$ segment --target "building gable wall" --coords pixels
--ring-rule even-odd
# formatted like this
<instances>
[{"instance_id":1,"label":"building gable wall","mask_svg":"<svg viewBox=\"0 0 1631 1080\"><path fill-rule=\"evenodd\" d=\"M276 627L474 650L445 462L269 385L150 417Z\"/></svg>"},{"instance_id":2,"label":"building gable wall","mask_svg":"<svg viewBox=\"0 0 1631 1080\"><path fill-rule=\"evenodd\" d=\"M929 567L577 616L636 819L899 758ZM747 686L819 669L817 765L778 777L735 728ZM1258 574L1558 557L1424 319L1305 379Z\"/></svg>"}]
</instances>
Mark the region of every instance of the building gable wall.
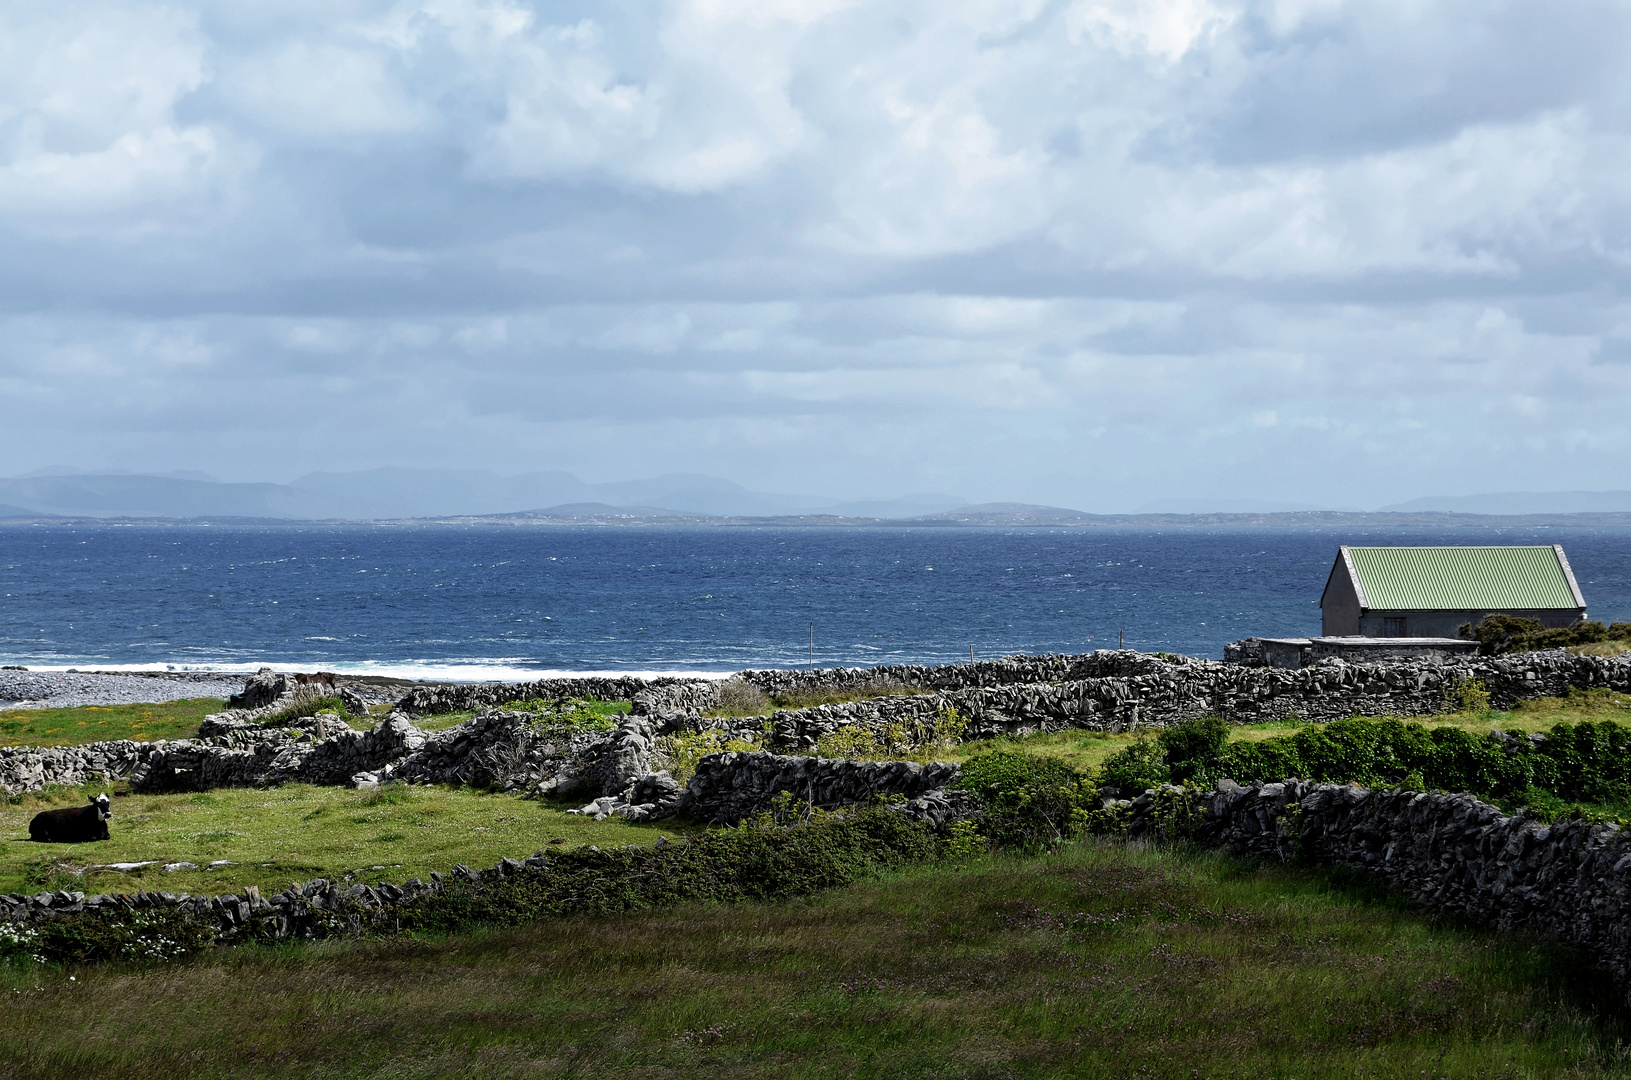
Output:
<instances>
[{"instance_id":1,"label":"building gable wall","mask_svg":"<svg viewBox=\"0 0 1631 1080\"><path fill-rule=\"evenodd\" d=\"M1326 636L1351 636L1361 634L1361 618L1363 611L1359 597L1355 589L1351 573L1343 554L1340 550L1321 599L1322 619L1322 633Z\"/></svg>"}]
</instances>

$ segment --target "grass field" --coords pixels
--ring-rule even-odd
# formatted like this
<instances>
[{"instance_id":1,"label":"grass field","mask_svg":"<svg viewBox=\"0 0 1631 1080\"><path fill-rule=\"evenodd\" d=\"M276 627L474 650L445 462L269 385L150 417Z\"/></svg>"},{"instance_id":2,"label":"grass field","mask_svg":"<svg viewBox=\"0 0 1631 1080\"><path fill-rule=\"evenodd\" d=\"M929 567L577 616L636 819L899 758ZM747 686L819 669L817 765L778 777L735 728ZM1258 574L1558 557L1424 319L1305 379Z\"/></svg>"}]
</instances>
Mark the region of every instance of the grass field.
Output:
<instances>
[{"instance_id":1,"label":"grass field","mask_svg":"<svg viewBox=\"0 0 1631 1080\"><path fill-rule=\"evenodd\" d=\"M0 710L0 746L32 745L39 746L79 745L93 742L123 739L150 741L193 737L204 716L225 710L225 701L213 698L200 698L167 703L48 709L20 709Z\"/></svg>"},{"instance_id":2,"label":"grass field","mask_svg":"<svg viewBox=\"0 0 1631 1080\"><path fill-rule=\"evenodd\" d=\"M116 783L110 841L84 845L36 845L27 840L27 821L42 808L80 803L100 786L0 800L0 892L63 888L123 893L143 889L212 893L231 892L245 884L281 889L291 881L359 873L364 880L398 880L446 871L455 863L486 867L502 856L523 857L554 840L602 845L645 843L683 830L674 824L631 826L618 820L598 823L564 812L566 808L471 790L441 787L390 788L379 794L296 784L268 790L227 789L195 794L132 794ZM1582 720L1631 720L1631 696L1597 691L1525 703L1512 711L1423 717L1428 724L1530 731ZM1087 772L1138 736L1075 731L1002 742L1000 746L1063 758ZM149 860L194 863L200 868L166 872L156 866L128 873L84 867ZM1250 741L1288 732L1294 724L1236 726L1230 738ZM955 747L945 758L960 761L994 744L974 742ZM53 710L65 716L51 722L78 731L71 714L101 714L102 710ZM449 727L469 714L434 718ZM219 859L237 864L217 870L203 869ZM125 724L140 722L140 713L127 711ZM606 703L608 716L626 703Z\"/></svg>"},{"instance_id":3,"label":"grass field","mask_svg":"<svg viewBox=\"0 0 1631 1080\"><path fill-rule=\"evenodd\" d=\"M166 967L0 968L0 1078L287 1076L314 1077L761 1077L969 1078L1480 1077L1624 1077L1628 1063L1623 997L1573 953L1516 935L1486 933L1422 915L1340 874L1247 865L1209 854L1082 843L1039 857L996 856L963 866L924 867L796 902L679 907L604 919L578 918L446 938L225 950Z\"/></svg>"},{"instance_id":4,"label":"grass field","mask_svg":"<svg viewBox=\"0 0 1631 1080\"><path fill-rule=\"evenodd\" d=\"M447 787L397 786L373 792L293 784L271 789L221 789L208 793L151 795L120 794L124 785L115 785L109 841L86 844L36 844L27 840L27 821L43 807L81 804L90 788L25 797L0 804L0 892L63 888L97 892L130 892L142 889L197 893L229 893L248 883L273 889L317 877L399 881L450 870L451 865L490 866L503 856L524 857L554 841L570 844L650 844L660 835L675 836L686 829L675 825L630 825L617 818L601 823L565 812L565 808L508 796ZM139 871L83 870L87 865L149 861L194 863L200 868L167 872L157 865ZM204 868L218 859L238 864L213 871Z\"/></svg>"}]
</instances>

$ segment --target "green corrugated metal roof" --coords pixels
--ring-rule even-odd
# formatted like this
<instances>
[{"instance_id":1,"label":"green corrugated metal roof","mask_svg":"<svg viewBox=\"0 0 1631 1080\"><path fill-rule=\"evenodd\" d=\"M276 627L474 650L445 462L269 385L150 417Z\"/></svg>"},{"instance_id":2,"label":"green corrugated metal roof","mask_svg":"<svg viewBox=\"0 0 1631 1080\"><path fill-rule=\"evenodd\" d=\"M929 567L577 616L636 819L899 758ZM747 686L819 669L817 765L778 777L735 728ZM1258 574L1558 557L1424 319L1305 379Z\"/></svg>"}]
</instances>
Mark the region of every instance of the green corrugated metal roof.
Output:
<instances>
[{"instance_id":1,"label":"green corrugated metal roof","mask_svg":"<svg viewBox=\"0 0 1631 1080\"><path fill-rule=\"evenodd\" d=\"M1363 589L1365 608L1372 610L1415 609L1442 610L1519 610L1557 608L1573 609L1580 607L1557 553L1552 546L1512 546L1508 547L1350 547L1346 548Z\"/></svg>"}]
</instances>

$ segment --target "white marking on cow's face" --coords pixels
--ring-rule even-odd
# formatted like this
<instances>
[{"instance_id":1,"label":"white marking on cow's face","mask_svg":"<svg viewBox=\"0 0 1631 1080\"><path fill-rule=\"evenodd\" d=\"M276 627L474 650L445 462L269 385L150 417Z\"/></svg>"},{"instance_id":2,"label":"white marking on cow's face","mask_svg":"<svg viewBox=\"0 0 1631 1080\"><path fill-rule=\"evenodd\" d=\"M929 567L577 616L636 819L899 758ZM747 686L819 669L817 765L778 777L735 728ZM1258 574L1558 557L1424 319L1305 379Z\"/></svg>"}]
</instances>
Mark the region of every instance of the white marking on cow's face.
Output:
<instances>
[{"instance_id":1,"label":"white marking on cow's face","mask_svg":"<svg viewBox=\"0 0 1631 1080\"><path fill-rule=\"evenodd\" d=\"M105 792L89 800L95 806L100 819L107 820L111 818L110 803L109 797Z\"/></svg>"}]
</instances>

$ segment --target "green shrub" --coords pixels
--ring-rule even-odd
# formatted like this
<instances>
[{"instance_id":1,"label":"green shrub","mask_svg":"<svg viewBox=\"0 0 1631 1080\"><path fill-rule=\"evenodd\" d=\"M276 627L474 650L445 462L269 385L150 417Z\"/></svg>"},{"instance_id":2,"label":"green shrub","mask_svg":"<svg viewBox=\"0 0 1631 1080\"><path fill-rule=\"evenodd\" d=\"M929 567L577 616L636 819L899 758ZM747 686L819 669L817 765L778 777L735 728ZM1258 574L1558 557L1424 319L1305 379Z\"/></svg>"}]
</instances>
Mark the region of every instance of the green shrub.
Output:
<instances>
[{"instance_id":1,"label":"green shrub","mask_svg":"<svg viewBox=\"0 0 1631 1080\"><path fill-rule=\"evenodd\" d=\"M1158 738L1163 750L1162 762L1166 766L1171 782L1181 784L1190 782L1210 772L1228 741L1230 725L1219 716L1207 716L1183 722L1161 731Z\"/></svg>"},{"instance_id":2,"label":"green shrub","mask_svg":"<svg viewBox=\"0 0 1631 1080\"><path fill-rule=\"evenodd\" d=\"M817 755L826 758L846 758L858 760L909 760L927 762L939 759L960 743L969 723L968 719L953 706L943 706L937 712L935 719L930 722L897 720L875 731L858 724L845 724L817 740Z\"/></svg>"},{"instance_id":3,"label":"green shrub","mask_svg":"<svg viewBox=\"0 0 1631 1080\"><path fill-rule=\"evenodd\" d=\"M89 912L50 919L40 925L34 947L39 955L50 960L81 962L120 959L155 960L175 960L209 946L214 942L214 927L193 921L174 908L107 912Z\"/></svg>"},{"instance_id":4,"label":"green shrub","mask_svg":"<svg viewBox=\"0 0 1631 1080\"><path fill-rule=\"evenodd\" d=\"M1169 782L1171 774L1165 759L1166 752L1160 741L1144 736L1132 744L1112 754L1102 763L1098 775L1099 784L1122 798L1131 798L1146 790Z\"/></svg>"},{"instance_id":5,"label":"green shrub","mask_svg":"<svg viewBox=\"0 0 1631 1080\"><path fill-rule=\"evenodd\" d=\"M657 746L660 762L674 779L683 784L694 775L698 762L707 755L720 752L757 752L765 749L771 733L771 724L767 720L758 734L735 734L723 729L709 729L699 732L682 732L659 737Z\"/></svg>"},{"instance_id":6,"label":"green shrub","mask_svg":"<svg viewBox=\"0 0 1631 1080\"><path fill-rule=\"evenodd\" d=\"M1491 695L1484 681L1473 678L1468 678L1457 682L1445 691L1446 702L1455 708L1457 712L1472 714L1483 714L1491 709Z\"/></svg>"},{"instance_id":7,"label":"green shrub","mask_svg":"<svg viewBox=\"0 0 1631 1080\"><path fill-rule=\"evenodd\" d=\"M40 934L37 929L16 923L8 922L0 922L0 962L43 962L46 958L40 950L39 940Z\"/></svg>"},{"instance_id":8,"label":"green shrub","mask_svg":"<svg viewBox=\"0 0 1631 1080\"><path fill-rule=\"evenodd\" d=\"M531 725L537 732L580 730L609 732L617 728L623 715L627 713L627 702L608 702L588 699L568 698L564 699L531 699L506 703L500 708L510 711L530 712L540 718Z\"/></svg>"},{"instance_id":9,"label":"green shrub","mask_svg":"<svg viewBox=\"0 0 1631 1080\"><path fill-rule=\"evenodd\" d=\"M292 704L276 713L262 718L259 723L265 726L274 726L317 715L322 712L333 712L343 717L350 715L343 700L338 697L306 697L297 700Z\"/></svg>"},{"instance_id":10,"label":"green shrub","mask_svg":"<svg viewBox=\"0 0 1631 1080\"><path fill-rule=\"evenodd\" d=\"M824 818L807 825L781 826L754 820L738 828L713 830L685 843L607 851L581 848L551 856L548 873L523 873L483 884L454 884L401 913L406 928L446 932L479 924L522 924L542 917L581 913L605 914L689 901L724 902L797 896L850 883L905 864L933 859L943 853L943 845L931 830L881 806L869 806L841 818Z\"/></svg>"},{"instance_id":11,"label":"green shrub","mask_svg":"<svg viewBox=\"0 0 1631 1080\"><path fill-rule=\"evenodd\" d=\"M1477 624L1469 623L1459 626L1460 637L1478 641L1480 655L1494 655L1588 644L1609 640L1631 640L1631 623L1615 623L1605 627L1602 622L1587 620L1570 627L1548 628L1537 620L1502 614L1488 615Z\"/></svg>"},{"instance_id":12,"label":"green shrub","mask_svg":"<svg viewBox=\"0 0 1631 1080\"><path fill-rule=\"evenodd\" d=\"M1059 758L1030 755L1016 751L1000 750L974 755L962 765L960 778L955 785L970 792L981 803L980 831L996 844L1030 850L1051 845L1078 832L1098 803L1097 789L1087 777Z\"/></svg>"},{"instance_id":13,"label":"green shrub","mask_svg":"<svg viewBox=\"0 0 1631 1080\"><path fill-rule=\"evenodd\" d=\"M1566 803L1631 804L1631 728L1608 721L1555 725L1539 745L1524 738L1509 739L1493 734L1476 734L1454 726L1431 728L1394 719L1353 719L1303 727L1295 732L1258 742L1229 744L1210 766L1216 776L1227 776L1241 782L1297 777L1308 780L1469 792L1510 805L1527 805L1541 796Z\"/></svg>"}]
</instances>

